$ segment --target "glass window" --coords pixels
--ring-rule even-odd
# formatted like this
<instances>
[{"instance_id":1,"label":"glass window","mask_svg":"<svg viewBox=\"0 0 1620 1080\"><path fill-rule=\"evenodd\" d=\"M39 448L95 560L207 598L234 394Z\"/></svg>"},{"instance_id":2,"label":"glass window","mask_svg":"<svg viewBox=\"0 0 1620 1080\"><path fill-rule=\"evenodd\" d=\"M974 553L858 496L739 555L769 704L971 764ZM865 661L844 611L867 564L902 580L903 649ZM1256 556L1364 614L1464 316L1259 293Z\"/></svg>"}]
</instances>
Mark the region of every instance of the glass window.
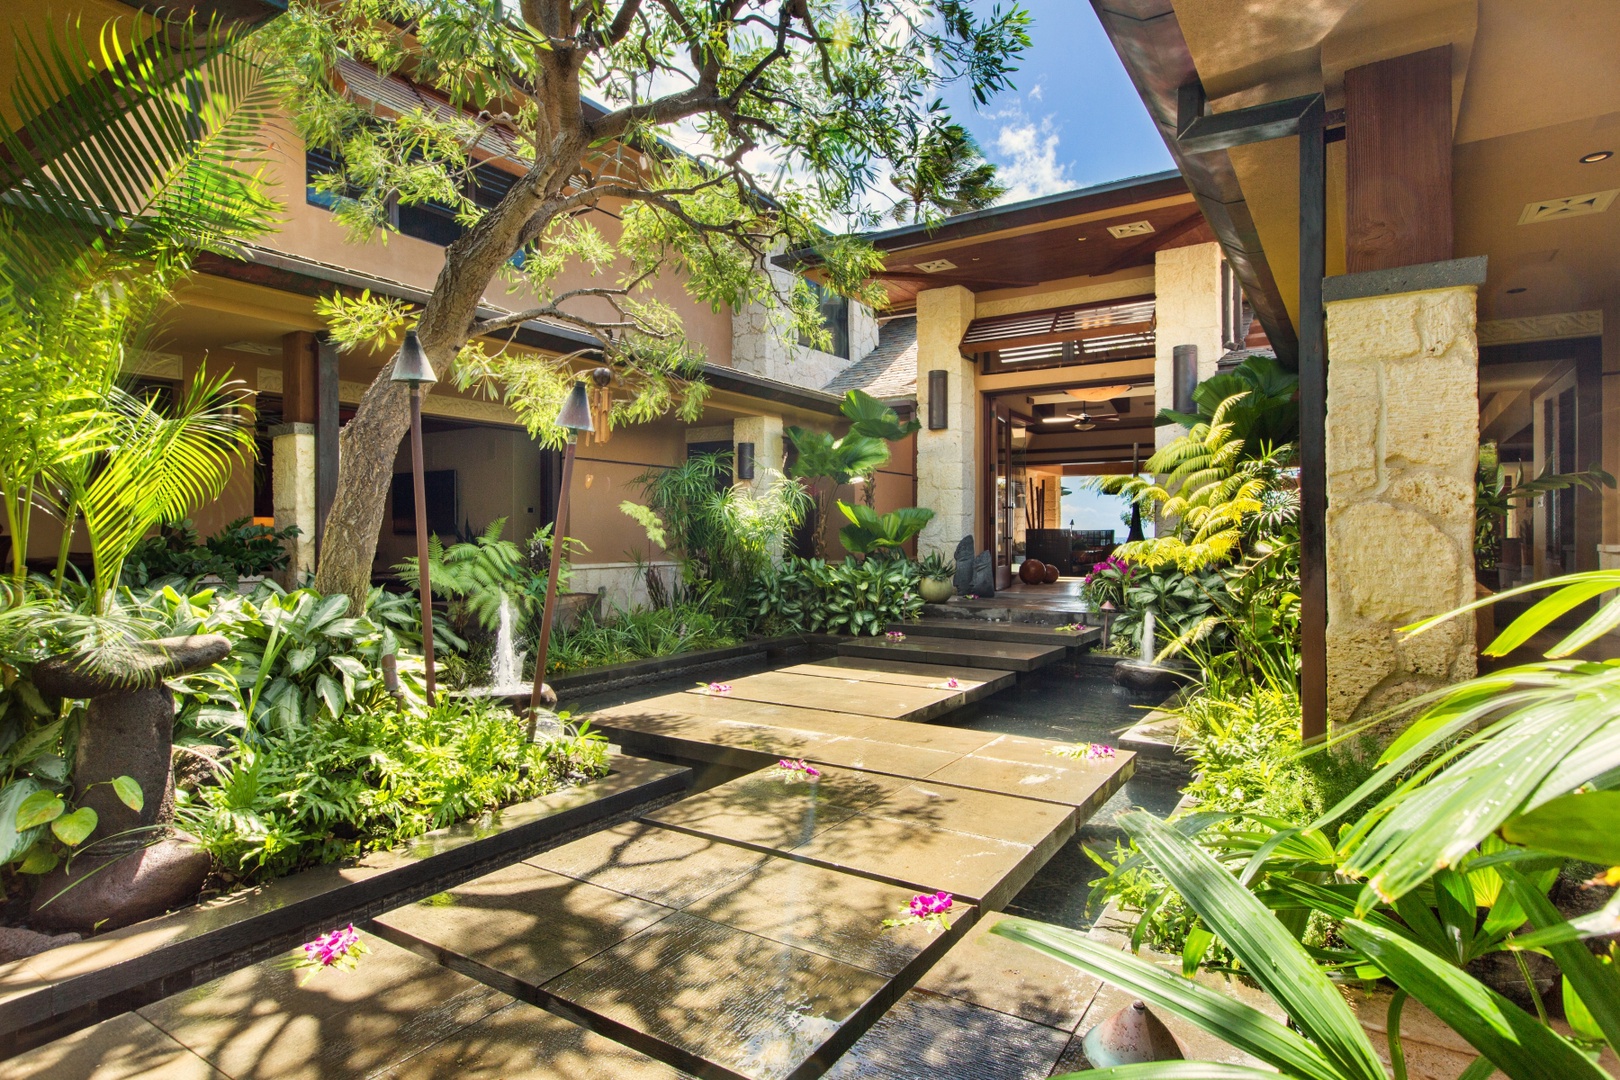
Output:
<instances>
[{"instance_id":1,"label":"glass window","mask_svg":"<svg viewBox=\"0 0 1620 1080\"><path fill-rule=\"evenodd\" d=\"M831 343L825 351L831 354L846 359L850 358L849 329L849 303L847 298L839 295L816 282L807 279L807 283L817 298L823 324L831 333ZM810 342L801 337L799 344L809 347Z\"/></svg>"}]
</instances>

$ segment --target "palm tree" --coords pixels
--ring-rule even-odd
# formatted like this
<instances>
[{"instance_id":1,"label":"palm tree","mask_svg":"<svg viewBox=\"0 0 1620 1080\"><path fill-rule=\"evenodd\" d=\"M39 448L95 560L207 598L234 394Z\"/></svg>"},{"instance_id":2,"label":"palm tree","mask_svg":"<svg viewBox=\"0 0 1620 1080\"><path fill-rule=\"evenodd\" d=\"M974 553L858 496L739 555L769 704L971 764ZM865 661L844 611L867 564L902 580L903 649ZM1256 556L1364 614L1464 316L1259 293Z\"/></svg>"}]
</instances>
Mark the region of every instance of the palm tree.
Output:
<instances>
[{"instance_id":1,"label":"palm tree","mask_svg":"<svg viewBox=\"0 0 1620 1080\"><path fill-rule=\"evenodd\" d=\"M244 434L222 428L242 421L218 399L230 389L199 372L177 415L162 417L153 403L117 393L126 359L147 346L170 295L200 251L232 252L234 242L267 231L278 209L265 193L257 135L275 102L280 83L239 28L141 16L107 23L93 47L76 21L41 41L28 34L16 37L16 78L10 89L11 112L22 121L0 129L0 495L12 541L12 582L24 583L31 512L41 506L64 520L63 562L81 509L96 554L98 594L114 583L131 528L176 518L222 486L233 456L252 447ZM137 466L141 455L167 457Z\"/></svg>"},{"instance_id":2,"label":"palm tree","mask_svg":"<svg viewBox=\"0 0 1620 1080\"><path fill-rule=\"evenodd\" d=\"M960 124L932 122L910 132L908 151L898 159L901 163L890 182L907 197L896 205L893 212L896 220L920 222L931 215L949 216L983 208L993 203L1007 192L1007 188L996 180L996 167L984 159L976 142Z\"/></svg>"}]
</instances>

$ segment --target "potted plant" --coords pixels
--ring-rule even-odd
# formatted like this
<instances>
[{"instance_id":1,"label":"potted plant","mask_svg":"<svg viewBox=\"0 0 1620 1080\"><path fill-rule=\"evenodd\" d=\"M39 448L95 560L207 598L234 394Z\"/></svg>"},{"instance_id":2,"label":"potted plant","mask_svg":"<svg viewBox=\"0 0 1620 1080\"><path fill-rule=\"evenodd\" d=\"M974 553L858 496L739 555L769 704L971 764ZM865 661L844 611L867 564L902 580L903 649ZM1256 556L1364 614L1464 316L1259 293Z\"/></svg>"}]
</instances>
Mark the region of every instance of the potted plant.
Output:
<instances>
[{"instance_id":1,"label":"potted plant","mask_svg":"<svg viewBox=\"0 0 1620 1080\"><path fill-rule=\"evenodd\" d=\"M920 576L919 591L926 603L943 603L954 593L955 563L936 553L932 553L919 561L918 565Z\"/></svg>"}]
</instances>

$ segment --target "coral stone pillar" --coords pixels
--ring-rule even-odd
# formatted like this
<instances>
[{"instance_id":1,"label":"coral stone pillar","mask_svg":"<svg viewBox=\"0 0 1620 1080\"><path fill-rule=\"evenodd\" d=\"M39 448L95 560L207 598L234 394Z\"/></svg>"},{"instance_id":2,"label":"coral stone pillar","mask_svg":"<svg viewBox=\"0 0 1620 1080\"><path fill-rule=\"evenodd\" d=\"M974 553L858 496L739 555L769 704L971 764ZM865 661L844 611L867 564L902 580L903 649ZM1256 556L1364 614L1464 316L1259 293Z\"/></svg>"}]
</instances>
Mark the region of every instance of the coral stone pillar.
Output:
<instances>
[{"instance_id":1,"label":"coral stone pillar","mask_svg":"<svg viewBox=\"0 0 1620 1080\"><path fill-rule=\"evenodd\" d=\"M751 416L737 418L733 423L734 468L740 457L737 446L744 443L752 444L754 457L754 475L752 480L736 479L739 485L756 492L763 492L782 474L784 455L783 421L778 416Z\"/></svg>"},{"instance_id":2,"label":"coral stone pillar","mask_svg":"<svg viewBox=\"0 0 1620 1080\"><path fill-rule=\"evenodd\" d=\"M1328 497L1326 548L1328 587L1327 665L1329 721L1336 726L1363 719L1424 692L1471 676L1475 670L1474 620L1462 617L1413 638L1399 633L1397 628L1473 600L1474 482L1478 453L1476 290L1485 277L1483 257L1329 278L1325 286L1328 351L1326 452Z\"/></svg>"},{"instance_id":3,"label":"coral stone pillar","mask_svg":"<svg viewBox=\"0 0 1620 1080\"><path fill-rule=\"evenodd\" d=\"M1173 400L1175 346L1196 345L1199 383L1214 375L1223 347L1221 313L1221 248L1212 242L1156 251L1154 284L1156 332L1154 376L1155 398L1160 408L1171 407ZM1160 448L1186 432L1184 428L1168 424L1155 429L1155 445Z\"/></svg>"},{"instance_id":4,"label":"coral stone pillar","mask_svg":"<svg viewBox=\"0 0 1620 1080\"><path fill-rule=\"evenodd\" d=\"M315 426L306 422L277 425L270 429L272 444L271 480L275 524L278 529L296 525L301 531L299 536L287 543L289 569L281 575L283 585L295 586L315 570L317 505L317 452Z\"/></svg>"},{"instance_id":5,"label":"coral stone pillar","mask_svg":"<svg viewBox=\"0 0 1620 1080\"><path fill-rule=\"evenodd\" d=\"M975 297L970 290L957 286L922 291L917 297L917 376L918 414L925 424L917 434L917 505L935 511L919 537L918 554L936 553L950 554L965 535L974 535L976 548L985 546L976 533L980 406L973 362L963 357L959 345L975 313ZM929 423L932 371L943 371L946 396L946 427L934 430Z\"/></svg>"}]
</instances>

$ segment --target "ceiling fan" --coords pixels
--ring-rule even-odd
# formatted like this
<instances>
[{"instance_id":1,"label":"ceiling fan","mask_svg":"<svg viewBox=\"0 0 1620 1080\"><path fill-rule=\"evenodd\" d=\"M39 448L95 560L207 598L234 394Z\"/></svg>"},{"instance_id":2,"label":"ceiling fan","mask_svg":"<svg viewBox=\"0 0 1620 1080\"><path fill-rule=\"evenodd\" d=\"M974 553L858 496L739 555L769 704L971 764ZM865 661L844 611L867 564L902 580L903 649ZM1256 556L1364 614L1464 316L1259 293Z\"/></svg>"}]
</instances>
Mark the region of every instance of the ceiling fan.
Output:
<instances>
[{"instance_id":1,"label":"ceiling fan","mask_svg":"<svg viewBox=\"0 0 1620 1080\"><path fill-rule=\"evenodd\" d=\"M1072 414L1075 421L1075 430L1082 431L1092 430L1098 422L1119 422L1120 416L1116 413L1109 415L1093 416L1082 408L1078 413Z\"/></svg>"}]
</instances>

